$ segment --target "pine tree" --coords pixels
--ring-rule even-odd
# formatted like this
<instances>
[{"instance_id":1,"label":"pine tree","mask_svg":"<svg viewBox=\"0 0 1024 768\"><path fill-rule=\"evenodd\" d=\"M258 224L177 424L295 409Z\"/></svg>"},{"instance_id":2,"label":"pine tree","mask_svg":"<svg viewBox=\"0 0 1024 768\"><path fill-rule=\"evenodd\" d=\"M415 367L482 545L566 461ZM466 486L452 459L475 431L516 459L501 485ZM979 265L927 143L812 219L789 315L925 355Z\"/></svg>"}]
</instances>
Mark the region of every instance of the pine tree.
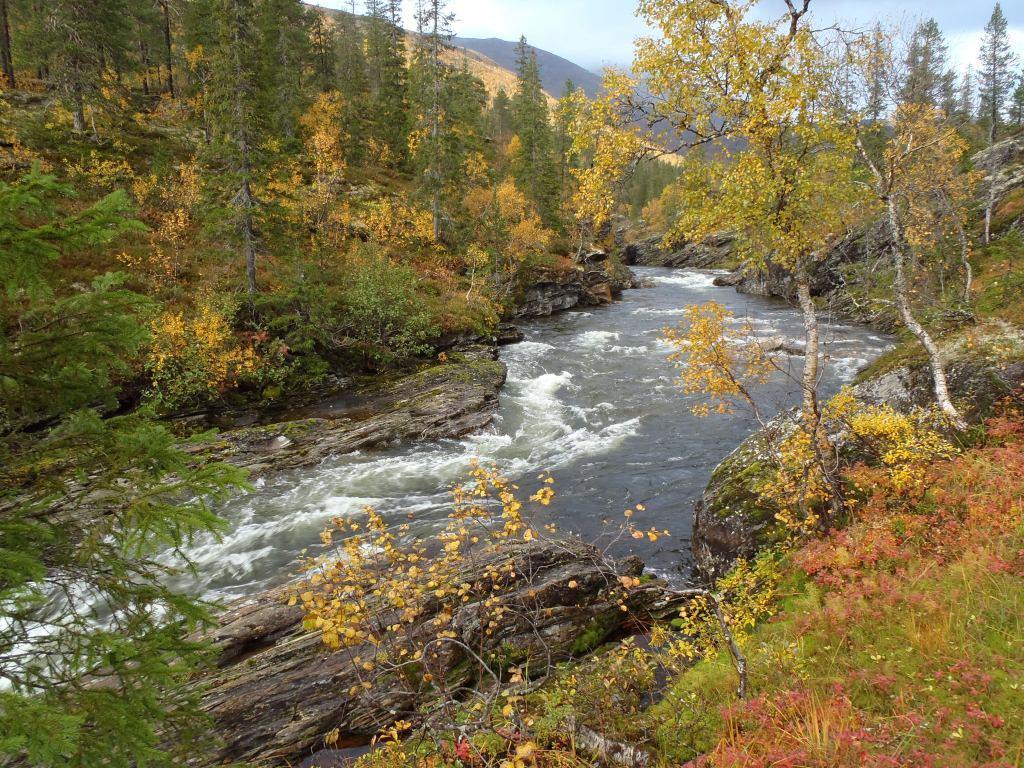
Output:
<instances>
[{"instance_id":1,"label":"pine tree","mask_svg":"<svg viewBox=\"0 0 1024 768\"><path fill-rule=\"evenodd\" d=\"M981 121L987 127L990 147L994 144L999 134L1004 115L1004 111L1013 86L1013 67L1016 58L1010 47L1008 36L1008 23L998 1L985 28L980 55L982 70L979 76L980 86L979 96ZM988 199L985 210L984 239L987 244L991 239L991 222L993 209L995 205L995 167L989 169L990 178Z\"/></svg>"},{"instance_id":2,"label":"pine tree","mask_svg":"<svg viewBox=\"0 0 1024 768\"><path fill-rule=\"evenodd\" d=\"M517 70L518 76L517 91L512 100L513 125L518 143L512 158L512 173L518 186L534 204L546 225L552 226L558 223L558 166L554 154L554 140L548 112L547 97L542 88L539 68L535 50L528 45L524 36L520 41L517 50Z\"/></svg>"},{"instance_id":3,"label":"pine tree","mask_svg":"<svg viewBox=\"0 0 1024 768\"><path fill-rule=\"evenodd\" d=\"M917 26L913 34L905 63L906 74L901 94L901 101L906 104L920 104L936 107L941 103L941 92L943 79L946 69L947 52L948 48L937 22L933 19L928 19Z\"/></svg>"},{"instance_id":4,"label":"pine tree","mask_svg":"<svg viewBox=\"0 0 1024 768\"><path fill-rule=\"evenodd\" d=\"M259 42L257 78L263 94L262 112L275 137L287 143L294 141L297 135L298 120L308 104L305 85L307 71L311 69L312 53L309 27L316 10L307 10L299 0L258 0L255 5Z\"/></svg>"}]
</instances>

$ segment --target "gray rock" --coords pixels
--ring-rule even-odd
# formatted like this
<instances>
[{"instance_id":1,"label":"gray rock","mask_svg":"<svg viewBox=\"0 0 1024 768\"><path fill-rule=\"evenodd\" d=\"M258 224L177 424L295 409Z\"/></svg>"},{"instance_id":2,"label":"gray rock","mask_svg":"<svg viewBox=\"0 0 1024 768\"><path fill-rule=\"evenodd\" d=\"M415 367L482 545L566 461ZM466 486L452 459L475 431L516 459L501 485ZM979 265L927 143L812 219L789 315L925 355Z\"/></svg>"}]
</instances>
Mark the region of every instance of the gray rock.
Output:
<instances>
[{"instance_id":1,"label":"gray rock","mask_svg":"<svg viewBox=\"0 0 1024 768\"><path fill-rule=\"evenodd\" d=\"M685 243L678 245L666 243L661 235L650 237L622 246L622 257L624 264L633 265L684 268L710 268L720 266L726 262L731 255L734 238L729 234L722 234L711 237L702 243Z\"/></svg>"},{"instance_id":2,"label":"gray rock","mask_svg":"<svg viewBox=\"0 0 1024 768\"><path fill-rule=\"evenodd\" d=\"M220 653L218 667L195 682L202 690L202 707L212 718L223 745L217 753L202 758L203 765L237 762L255 766L296 764L325 747L323 736L337 727L342 745L364 742L399 718L413 719L418 682L362 673L352 659L355 655L373 656L371 647L330 653L318 635L303 631L301 606L288 607L288 587L244 599L220 617L219 626L206 636ZM611 562L599 551L576 540L519 544L510 557L484 552L469 559L459 581L473 585L472 599L457 610L449 626L459 640L485 658L494 655L495 665L530 664L540 667L581 654L603 642L634 616L666 616L678 602L655 581L630 589L624 598L629 611L622 611L612 591L622 593L617 578L640 576L644 564L634 557ZM459 645L444 643L442 656L429 662L435 679L445 678L450 688L477 684L477 667ZM490 635L480 620L490 581L489 568L512 566L499 600L510 609ZM352 696L348 690L368 679L373 687L364 695ZM434 606L418 625L433 633L428 623Z\"/></svg>"},{"instance_id":3,"label":"gray rock","mask_svg":"<svg viewBox=\"0 0 1024 768\"><path fill-rule=\"evenodd\" d=\"M464 351L457 359L357 393L345 407L334 411L317 406L292 414L280 423L222 432L212 446L213 456L248 469L257 476L287 469L314 465L326 458L359 450L388 447L415 440L432 440L461 437L489 425L497 409L499 391L506 378L505 366L494 359L494 348L482 347ZM188 447L196 453L212 450L210 445Z\"/></svg>"}]
</instances>

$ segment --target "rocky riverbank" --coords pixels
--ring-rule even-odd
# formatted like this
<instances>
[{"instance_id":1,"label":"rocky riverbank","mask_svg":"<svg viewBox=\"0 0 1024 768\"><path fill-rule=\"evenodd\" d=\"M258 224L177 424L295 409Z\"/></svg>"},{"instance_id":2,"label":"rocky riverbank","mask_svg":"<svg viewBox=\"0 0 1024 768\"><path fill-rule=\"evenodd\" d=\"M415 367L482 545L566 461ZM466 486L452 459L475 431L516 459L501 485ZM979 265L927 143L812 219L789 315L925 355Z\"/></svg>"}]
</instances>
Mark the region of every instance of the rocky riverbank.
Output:
<instances>
[{"instance_id":1,"label":"rocky riverbank","mask_svg":"<svg viewBox=\"0 0 1024 768\"><path fill-rule=\"evenodd\" d=\"M771 469L768 447L770 441L776 444L795 425L796 413L785 412L747 439L714 470L704 493L696 505L692 544L695 559L705 577L724 573L738 557L748 558L781 536L772 511L760 503L758 489ZM1017 392L1024 384L1024 330L1000 323L993 323L971 329L942 343L942 353L946 363L951 395L971 424L979 424L991 415L997 402ZM933 403L931 373L924 355L918 354L907 360L883 359L865 373L853 390L858 399L869 405L887 404L903 412ZM849 463L856 460L856 451L838 435L840 452Z\"/></svg>"},{"instance_id":2,"label":"rocky riverbank","mask_svg":"<svg viewBox=\"0 0 1024 768\"><path fill-rule=\"evenodd\" d=\"M367 676L357 657L374 658L375 647L366 646L330 653L317 634L302 629L302 606L288 606L289 587L244 599L221 617L220 626L205 636L220 654L217 667L195 683L202 688L202 707L213 718L222 746L218 752L195 762L204 766L236 761L255 766L296 765L311 754L326 748L325 735L338 729L331 745L351 746L368 743L372 737L414 707L415 692L388 676ZM470 648L483 659L498 654L504 663L546 669L553 663L580 656L623 630L627 622L665 617L678 601L655 580L638 583L644 564L635 557L613 562L591 546L571 540L520 544L499 553L485 550L467 561L460 580L472 588L471 596L456 612L450 623L452 638L433 673L451 689L481 684L478 667L464 650ZM478 620L495 571L508 575L499 600L507 610L499 627L487 632ZM430 607L417 625L426 626L432 616ZM627 590L619 584L624 578L634 585ZM349 693L354 686L364 691L357 696Z\"/></svg>"}]
</instances>

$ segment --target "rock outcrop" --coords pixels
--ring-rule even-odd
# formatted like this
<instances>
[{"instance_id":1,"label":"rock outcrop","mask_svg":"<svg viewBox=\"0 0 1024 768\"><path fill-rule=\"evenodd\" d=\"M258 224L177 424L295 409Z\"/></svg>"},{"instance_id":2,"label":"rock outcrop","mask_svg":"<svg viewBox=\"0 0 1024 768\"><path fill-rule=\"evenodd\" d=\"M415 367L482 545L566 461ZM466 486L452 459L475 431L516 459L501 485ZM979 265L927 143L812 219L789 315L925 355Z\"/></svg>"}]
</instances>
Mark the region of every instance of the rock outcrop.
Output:
<instances>
[{"instance_id":1,"label":"rock outcrop","mask_svg":"<svg viewBox=\"0 0 1024 768\"><path fill-rule=\"evenodd\" d=\"M625 266L601 252L595 252L587 255L587 260L574 269L556 274L552 274L528 287L518 301L512 318L544 317L578 307L599 306L609 304L625 289L639 286L639 282L635 275Z\"/></svg>"},{"instance_id":2,"label":"rock outcrop","mask_svg":"<svg viewBox=\"0 0 1024 768\"><path fill-rule=\"evenodd\" d=\"M710 238L701 243L686 243L679 245L668 244L662 236L653 236L627 244L622 247L622 259L625 264L630 265L682 268L708 268L719 267L726 263L731 255L733 237L728 234L722 234Z\"/></svg>"},{"instance_id":3,"label":"rock outcrop","mask_svg":"<svg viewBox=\"0 0 1024 768\"><path fill-rule=\"evenodd\" d=\"M989 181L994 178L994 192L997 206L1005 200L1012 193L1024 186L1024 132L1003 140L973 156L972 160L976 168L986 171L988 175L985 184L985 194L987 194Z\"/></svg>"},{"instance_id":4,"label":"rock outcrop","mask_svg":"<svg viewBox=\"0 0 1024 768\"><path fill-rule=\"evenodd\" d=\"M779 537L772 512L758 502L758 489L771 471L769 440L776 443L794 428L797 416L793 411L781 415L746 440L714 470L707 486L696 506L692 542L695 560L704 575L722 574L738 557L749 557ZM976 424L989 417L998 401L1020 390L1024 383L1024 331L1000 324L974 329L961 337L945 342L943 347L951 394L967 420ZM916 406L927 406L933 402L931 373L925 358L921 356L872 376L854 387L854 394L863 402L876 405L887 404L906 413ZM851 459L854 455L840 443L839 448Z\"/></svg>"},{"instance_id":5,"label":"rock outcrop","mask_svg":"<svg viewBox=\"0 0 1024 768\"><path fill-rule=\"evenodd\" d=\"M200 763L242 762L256 766L296 765L311 753L324 748L324 735L338 728L340 745L362 743L409 711L414 704L406 686L364 674L353 661L354 656L373 657L369 648L329 652L318 635L303 631L301 606L287 606L287 587L243 600L220 617L220 625L207 636L220 652L218 667L195 683L202 688L202 707L213 719L224 747ZM476 684L477 669L460 643L485 658L494 653L502 665L532 663L540 667L584 653L618 632L631 617L664 616L677 602L654 580L631 588L624 598L628 611L623 611L613 593L622 577L638 578L644 566L636 557L613 562L590 546L574 540L522 544L496 562L494 553L483 553L469 560L461 580L474 586L471 600L458 609L449 625L459 643L447 643L436 675L444 675L450 688ZM499 597L509 610L490 634L478 619L495 564L508 580ZM350 695L349 690L370 678L373 688L361 695Z\"/></svg>"},{"instance_id":6,"label":"rock outcrop","mask_svg":"<svg viewBox=\"0 0 1024 768\"><path fill-rule=\"evenodd\" d=\"M462 437L490 424L498 407L498 393L506 378L505 365L494 359L494 347L468 348L447 362L401 378L303 408L289 414L280 423L232 430L220 434L212 446L214 456L250 470L256 476L273 471L313 465L327 457L359 450L392 447L408 441ZM194 450L211 450L211 446L205 445Z\"/></svg>"}]
</instances>

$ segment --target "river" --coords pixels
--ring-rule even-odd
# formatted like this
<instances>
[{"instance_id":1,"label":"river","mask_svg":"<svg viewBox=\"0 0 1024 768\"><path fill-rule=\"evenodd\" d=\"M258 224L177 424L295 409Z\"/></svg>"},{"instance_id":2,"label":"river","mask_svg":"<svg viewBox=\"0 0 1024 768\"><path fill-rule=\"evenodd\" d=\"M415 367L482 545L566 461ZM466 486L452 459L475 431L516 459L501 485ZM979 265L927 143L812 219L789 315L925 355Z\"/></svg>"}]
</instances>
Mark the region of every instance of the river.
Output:
<instances>
[{"instance_id":1,"label":"river","mask_svg":"<svg viewBox=\"0 0 1024 768\"><path fill-rule=\"evenodd\" d=\"M289 579L302 549L319 546L319 533L334 517L351 515L370 504L393 520L411 521L416 531L425 532L440 526L448 509L449 488L465 477L472 458L495 462L529 494L540 470L553 473L557 497L544 514L561 529L595 540L611 521L617 526L625 509L641 504L646 508L633 519L641 526L670 530L671 535L654 542L631 540L621 546L642 556L650 569L676 581L689 573L692 509L714 467L754 429L755 423L747 413L697 418L674 383L676 372L665 359L671 350L659 337L663 327L678 322L684 306L715 299L752 327L754 335L802 340L800 316L789 304L712 286L712 273L636 267L638 275L653 281L653 287L628 291L617 304L521 323L526 339L500 351L509 373L493 429L467 438L335 457L314 468L278 474L225 504L221 511L232 527L220 541L204 538L186 550L198 567L198 581L188 585L214 599L250 593ZM826 396L851 380L859 369L890 346L891 341L866 328L823 320L823 339L828 360L821 387ZM799 401L799 388L791 377L780 374L758 392L768 414ZM779 358L798 376L803 358Z\"/></svg>"}]
</instances>

